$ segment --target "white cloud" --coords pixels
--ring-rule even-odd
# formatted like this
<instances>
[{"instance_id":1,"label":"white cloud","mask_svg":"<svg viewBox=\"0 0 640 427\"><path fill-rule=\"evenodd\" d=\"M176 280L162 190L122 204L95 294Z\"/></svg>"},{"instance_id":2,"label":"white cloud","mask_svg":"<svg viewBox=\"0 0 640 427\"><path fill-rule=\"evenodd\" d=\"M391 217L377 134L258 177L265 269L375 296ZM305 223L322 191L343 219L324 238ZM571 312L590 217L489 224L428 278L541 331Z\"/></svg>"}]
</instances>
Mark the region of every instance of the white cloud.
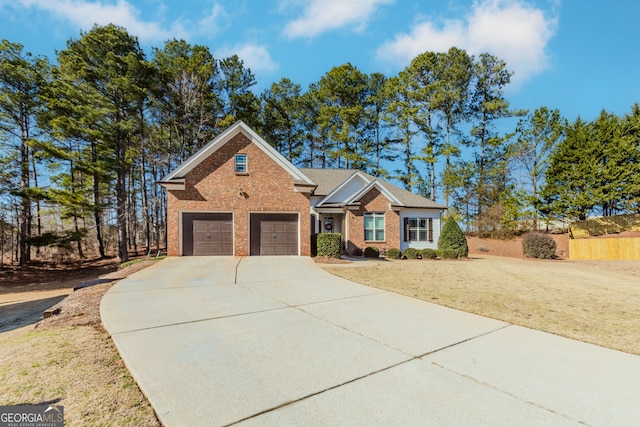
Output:
<instances>
[{"instance_id":1,"label":"white cloud","mask_svg":"<svg viewBox=\"0 0 640 427\"><path fill-rule=\"evenodd\" d=\"M379 60L395 63L408 64L415 56L426 51L444 52L453 46L461 48L474 55L487 52L505 61L508 69L514 72L512 83L517 84L549 67L549 60L546 49L548 43L555 33L557 24L556 19L548 16L541 10L531 6L520 0L484 0L473 4L471 12L462 19L436 23L429 21L418 22L409 34L400 34L393 40L382 45L376 53Z\"/></svg>"},{"instance_id":2,"label":"white cloud","mask_svg":"<svg viewBox=\"0 0 640 427\"><path fill-rule=\"evenodd\" d=\"M326 31L333 30L349 25L355 26L355 31L360 31L365 28L371 16L379 6L392 3L395 0L311 0L306 3L306 6L302 16L293 21L289 22L284 29L284 34L290 38L309 37L313 37Z\"/></svg>"},{"instance_id":3,"label":"white cloud","mask_svg":"<svg viewBox=\"0 0 640 427\"><path fill-rule=\"evenodd\" d=\"M208 34L215 33L219 30L221 18L226 16L224 9L221 5L216 2L212 6L209 14L204 16L198 23L196 26L198 34Z\"/></svg>"},{"instance_id":4,"label":"white cloud","mask_svg":"<svg viewBox=\"0 0 640 427\"><path fill-rule=\"evenodd\" d=\"M113 24L126 28L129 33L136 36L141 40L147 42L165 41L171 38L181 38L188 39L193 33L206 31L209 35L216 31L216 20L223 15L223 8L215 2L210 11L195 24L187 22L183 22L179 19L172 22L167 26L159 22L147 21L141 18L142 13L127 0L118 0L111 2L106 0L93 2L86 0L16 0L19 6L33 8L47 12L57 18L67 21L83 30L90 30L94 24L102 25ZM185 28L196 28L193 32Z\"/></svg>"},{"instance_id":5,"label":"white cloud","mask_svg":"<svg viewBox=\"0 0 640 427\"><path fill-rule=\"evenodd\" d=\"M270 73L277 70L279 66L273 61L269 52L265 46L249 43L240 45L229 48L225 48L221 49L216 52L216 58L221 59L231 56L235 54L241 59L246 67L251 69L253 73L260 72Z\"/></svg>"}]
</instances>

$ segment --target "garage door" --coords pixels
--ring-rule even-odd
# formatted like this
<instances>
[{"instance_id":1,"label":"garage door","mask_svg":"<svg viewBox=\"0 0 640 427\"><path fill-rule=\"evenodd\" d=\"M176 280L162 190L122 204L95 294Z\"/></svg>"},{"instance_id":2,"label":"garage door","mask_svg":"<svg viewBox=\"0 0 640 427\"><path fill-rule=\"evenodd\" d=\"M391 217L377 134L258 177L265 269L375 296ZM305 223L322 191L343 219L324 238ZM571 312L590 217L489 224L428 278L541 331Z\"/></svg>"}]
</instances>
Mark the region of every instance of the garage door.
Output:
<instances>
[{"instance_id":1,"label":"garage door","mask_svg":"<svg viewBox=\"0 0 640 427\"><path fill-rule=\"evenodd\" d=\"M251 255L298 255L298 218L297 214L251 214Z\"/></svg>"},{"instance_id":2,"label":"garage door","mask_svg":"<svg viewBox=\"0 0 640 427\"><path fill-rule=\"evenodd\" d=\"M261 234L260 255L298 255L297 226L297 222L262 221L260 222Z\"/></svg>"},{"instance_id":3,"label":"garage door","mask_svg":"<svg viewBox=\"0 0 640 427\"><path fill-rule=\"evenodd\" d=\"M193 255L233 255L232 237L233 233L232 227L232 223L228 221L219 221L195 220L193 223Z\"/></svg>"},{"instance_id":4,"label":"garage door","mask_svg":"<svg viewBox=\"0 0 640 427\"><path fill-rule=\"evenodd\" d=\"M183 213L183 255L194 255L198 256L215 255L233 255L233 225L232 214L212 213Z\"/></svg>"}]
</instances>

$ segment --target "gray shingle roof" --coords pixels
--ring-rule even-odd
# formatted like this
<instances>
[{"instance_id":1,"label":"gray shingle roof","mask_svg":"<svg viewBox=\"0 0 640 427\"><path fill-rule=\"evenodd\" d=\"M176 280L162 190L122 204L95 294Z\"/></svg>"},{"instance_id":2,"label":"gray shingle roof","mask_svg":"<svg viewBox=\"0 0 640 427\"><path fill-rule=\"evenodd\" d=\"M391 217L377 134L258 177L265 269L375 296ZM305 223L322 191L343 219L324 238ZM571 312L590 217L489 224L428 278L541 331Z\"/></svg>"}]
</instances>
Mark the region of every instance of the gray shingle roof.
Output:
<instances>
[{"instance_id":1,"label":"gray shingle roof","mask_svg":"<svg viewBox=\"0 0 640 427\"><path fill-rule=\"evenodd\" d=\"M355 173L358 170L350 169L320 169L300 168L299 170L316 184L317 186L313 194L320 196L326 196ZM376 180L386 189L398 199L405 207L420 208L445 209L445 206L396 186L388 182L365 173L360 172L365 176L372 181Z\"/></svg>"}]
</instances>

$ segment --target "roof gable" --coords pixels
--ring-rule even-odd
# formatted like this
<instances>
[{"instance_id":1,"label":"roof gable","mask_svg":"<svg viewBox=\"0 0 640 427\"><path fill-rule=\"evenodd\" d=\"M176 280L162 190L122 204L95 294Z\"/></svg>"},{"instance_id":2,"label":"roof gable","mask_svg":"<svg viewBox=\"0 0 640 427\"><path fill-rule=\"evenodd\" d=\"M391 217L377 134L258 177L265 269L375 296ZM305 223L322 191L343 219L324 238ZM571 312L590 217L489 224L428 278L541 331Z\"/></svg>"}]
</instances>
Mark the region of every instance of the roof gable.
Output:
<instances>
[{"instance_id":1,"label":"roof gable","mask_svg":"<svg viewBox=\"0 0 640 427\"><path fill-rule=\"evenodd\" d=\"M316 186L309 178L286 159L254 131L242 121L238 121L200 149L200 150L183 162L175 169L162 179L159 183L169 190L177 190L184 189L184 177L192 170L240 133L242 133L254 144L258 147L291 176L294 180L294 184L300 187L300 191L310 191Z\"/></svg>"},{"instance_id":2,"label":"roof gable","mask_svg":"<svg viewBox=\"0 0 640 427\"><path fill-rule=\"evenodd\" d=\"M351 204L360 200L364 196L371 190L375 187L382 194L390 201L392 205L397 206L403 206L404 204L387 189L380 181L376 179L363 188L346 201L346 204Z\"/></svg>"},{"instance_id":3,"label":"roof gable","mask_svg":"<svg viewBox=\"0 0 640 427\"><path fill-rule=\"evenodd\" d=\"M318 203L318 207L326 203L343 203L350 199L352 196L370 183L370 179L367 178L364 173L357 171L344 181Z\"/></svg>"}]
</instances>

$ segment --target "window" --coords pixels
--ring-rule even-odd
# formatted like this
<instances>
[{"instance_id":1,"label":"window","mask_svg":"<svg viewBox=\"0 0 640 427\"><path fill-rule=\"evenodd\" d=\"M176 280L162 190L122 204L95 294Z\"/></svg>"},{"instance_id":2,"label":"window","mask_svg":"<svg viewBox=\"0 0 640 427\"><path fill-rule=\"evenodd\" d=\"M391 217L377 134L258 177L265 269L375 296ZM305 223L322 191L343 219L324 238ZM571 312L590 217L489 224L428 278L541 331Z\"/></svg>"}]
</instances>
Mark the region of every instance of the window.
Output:
<instances>
[{"instance_id":1,"label":"window","mask_svg":"<svg viewBox=\"0 0 640 427\"><path fill-rule=\"evenodd\" d=\"M385 241L385 228L384 213L364 213L364 235L365 241Z\"/></svg>"},{"instance_id":2,"label":"window","mask_svg":"<svg viewBox=\"0 0 640 427\"><path fill-rule=\"evenodd\" d=\"M247 155L245 154L236 154L235 157L235 172L238 173L246 173L248 172L247 163Z\"/></svg>"},{"instance_id":3,"label":"window","mask_svg":"<svg viewBox=\"0 0 640 427\"><path fill-rule=\"evenodd\" d=\"M433 222L432 218L405 218L404 221L405 237L404 241L415 242L433 242Z\"/></svg>"}]
</instances>

